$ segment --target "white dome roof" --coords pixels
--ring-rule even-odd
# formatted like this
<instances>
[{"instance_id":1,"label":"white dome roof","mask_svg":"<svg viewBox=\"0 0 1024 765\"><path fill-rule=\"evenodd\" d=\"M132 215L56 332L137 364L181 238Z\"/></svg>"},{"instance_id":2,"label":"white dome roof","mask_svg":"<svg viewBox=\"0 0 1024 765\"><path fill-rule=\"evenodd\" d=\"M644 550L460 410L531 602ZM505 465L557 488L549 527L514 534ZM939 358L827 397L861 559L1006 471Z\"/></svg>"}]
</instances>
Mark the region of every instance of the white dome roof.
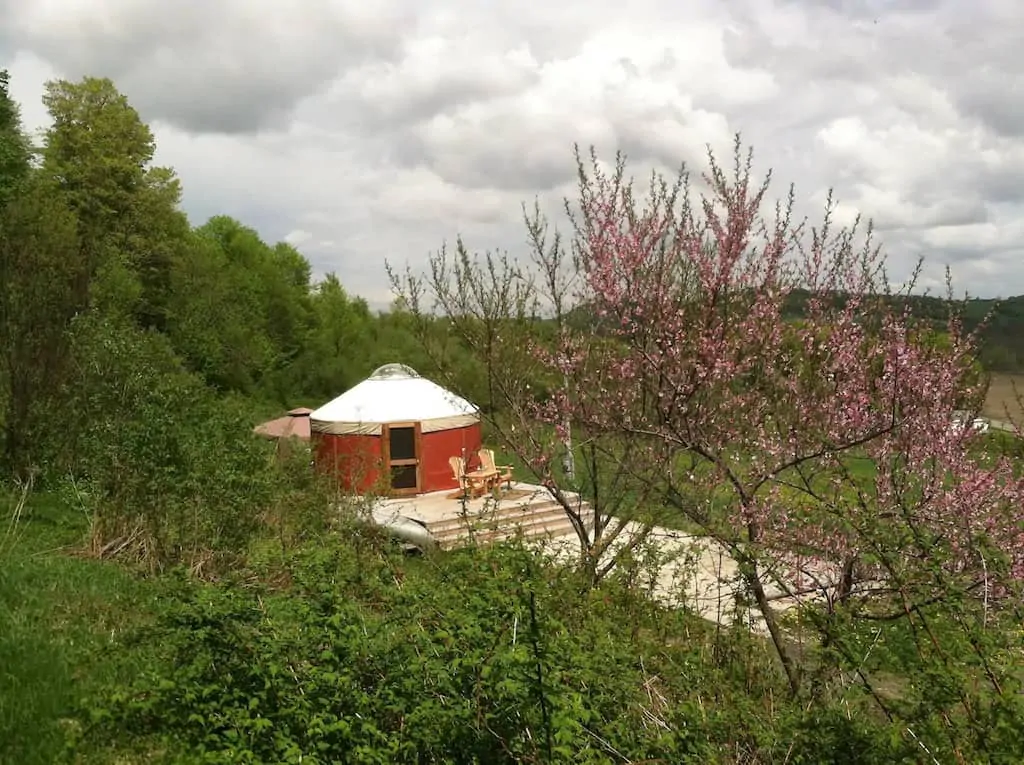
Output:
<instances>
[{"instance_id":1,"label":"white dome roof","mask_svg":"<svg viewBox=\"0 0 1024 765\"><path fill-rule=\"evenodd\" d=\"M466 400L422 377L414 370L403 364L387 364L377 369L365 380L310 414L311 430L315 432L337 434L379 434L383 424L402 422L420 422L422 431L427 432L461 427L478 422L479 416L477 408Z\"/></svg>"}]
</instances>

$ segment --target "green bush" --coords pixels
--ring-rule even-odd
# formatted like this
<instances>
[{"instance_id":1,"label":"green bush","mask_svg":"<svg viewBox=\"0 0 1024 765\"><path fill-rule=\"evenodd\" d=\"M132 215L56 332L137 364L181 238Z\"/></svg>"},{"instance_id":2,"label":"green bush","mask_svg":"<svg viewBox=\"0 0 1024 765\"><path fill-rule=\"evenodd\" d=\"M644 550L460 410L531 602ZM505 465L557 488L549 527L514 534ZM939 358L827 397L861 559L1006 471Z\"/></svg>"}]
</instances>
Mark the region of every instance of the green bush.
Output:
<instances>
[{"instance_id":1,"label":"green bush","mask_svg":"<svg viewBox=\"0 0 1024 765\"><path fill-rule=\"evenodd\" d=\"M606 587L584 592L575 578L538 562L530 552L513 546L467 551L436 561L409 559L370 547L339 544L306 548L289 557L287 590L253 586L256 576L240 576L236 584L204 585L180 577L167 593L169 605L156 626L139 634L140 643L160 646L160 659L130 684L115 685L89 703L91 722L81 746L132 747L157 761L220 763L481 763L524 762L603 763L613 761L698 762L897 762L907 743L869 715L848 717L848 708L806 710L786 701L780 676L769 668L750 671L761 659L750 637L732 642L734 653L714 651L714 634L701 625Z\"/></svg>"},{"instance_id":2,"label":"green bush","mask_svg":"<svg viewBox=\"0 0 1024 765\"><path fill-rule=\"evenodd\" d=\"M92 548L98 552L129 552L156 566L183 561L196 566L206 565L214 553L242 553L260 526L261 514L272 504L275 476L270 445L252 436L252 411L244 401L217 397L199 378L182 370L166 339L155 333L88 318L76 326L75 350L78 373L67 395L67 410L75 415L67 431L75 436L53 451L71 489L71 497L92 519Z\"/></svg>"}]
</instances>

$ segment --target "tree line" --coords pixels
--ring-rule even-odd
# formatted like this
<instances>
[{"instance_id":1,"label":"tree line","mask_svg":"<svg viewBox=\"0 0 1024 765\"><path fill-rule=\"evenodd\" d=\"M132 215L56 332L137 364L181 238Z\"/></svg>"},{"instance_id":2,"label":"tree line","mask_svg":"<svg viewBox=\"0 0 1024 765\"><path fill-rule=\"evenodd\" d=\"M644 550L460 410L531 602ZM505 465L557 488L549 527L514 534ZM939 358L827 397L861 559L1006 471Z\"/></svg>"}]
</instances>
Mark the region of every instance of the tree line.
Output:
<instances>
[{"instance_id":1,"label":"tree line","mask_svg":"<svg viewBox=\"0 0 1024 765\"><path fill-rule=\"evenodd\" d=\"M110 347L119 343L125 358L153 358L156 370L190 375L213 395L243 397L252 404L253 417L296 405L318 405L348 388L381 364L397 360L422 368L430 366L401 311L373 312L363 298L350 294L333 272L314 280L308 260L291 244L265 242L254 229L224 215L192 226L181 208L182 184L173 169L154 164L154 134L109 79L47 82L43 99L51 121L36 146L24 132L5 72L0 82L0 377L3 383L3 460L14 474L53 469L61 473L73 467L71 428L86 429L81 398L92 371L111 363ZM108 368L101 382L124 376Z\"/></svg>"}]
</instances>

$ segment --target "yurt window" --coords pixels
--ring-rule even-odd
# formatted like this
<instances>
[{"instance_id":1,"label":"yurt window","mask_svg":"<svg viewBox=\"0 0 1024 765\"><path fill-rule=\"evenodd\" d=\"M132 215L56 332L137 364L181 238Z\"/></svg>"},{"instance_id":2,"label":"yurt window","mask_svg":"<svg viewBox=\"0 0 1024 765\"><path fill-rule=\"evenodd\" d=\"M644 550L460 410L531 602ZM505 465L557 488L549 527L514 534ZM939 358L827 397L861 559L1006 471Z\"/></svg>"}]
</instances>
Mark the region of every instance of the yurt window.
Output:
<instances>
[{"instance_id":1,"label":"yurt window","mask_svg":"<svg viewBox=\"0 0 1024 765\"><path fill-rule=\"evenodd\" d=\"M418 490L420 481L419 468L421 453L421 432L419 423L395 423L382 426L382 434L391 487L395 492L409 492L414 493Z\"/></svg>"}]
</instances>

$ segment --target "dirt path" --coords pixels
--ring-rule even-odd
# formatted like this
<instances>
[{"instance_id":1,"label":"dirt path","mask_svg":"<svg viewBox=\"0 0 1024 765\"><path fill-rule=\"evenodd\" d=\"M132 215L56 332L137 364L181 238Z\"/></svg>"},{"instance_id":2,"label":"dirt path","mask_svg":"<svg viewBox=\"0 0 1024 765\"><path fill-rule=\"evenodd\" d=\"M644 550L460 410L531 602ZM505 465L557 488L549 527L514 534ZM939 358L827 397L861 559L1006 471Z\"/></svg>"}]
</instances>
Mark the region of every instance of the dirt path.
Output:
<instances>
[{"instance_id":1,"label":"dirt path","mask_svg":"<svg viewBox=\"0 0 1024 765\"><path fill-rule=\"evenodd\" d=\"M1008 413L1011 418L1024 422L1024 401L1019 400L1018 395L1024 396L1024 375L994 374L992 378L982 411L983 415L994 420L1005 421Z\"/></svg>"}]
</instances>

